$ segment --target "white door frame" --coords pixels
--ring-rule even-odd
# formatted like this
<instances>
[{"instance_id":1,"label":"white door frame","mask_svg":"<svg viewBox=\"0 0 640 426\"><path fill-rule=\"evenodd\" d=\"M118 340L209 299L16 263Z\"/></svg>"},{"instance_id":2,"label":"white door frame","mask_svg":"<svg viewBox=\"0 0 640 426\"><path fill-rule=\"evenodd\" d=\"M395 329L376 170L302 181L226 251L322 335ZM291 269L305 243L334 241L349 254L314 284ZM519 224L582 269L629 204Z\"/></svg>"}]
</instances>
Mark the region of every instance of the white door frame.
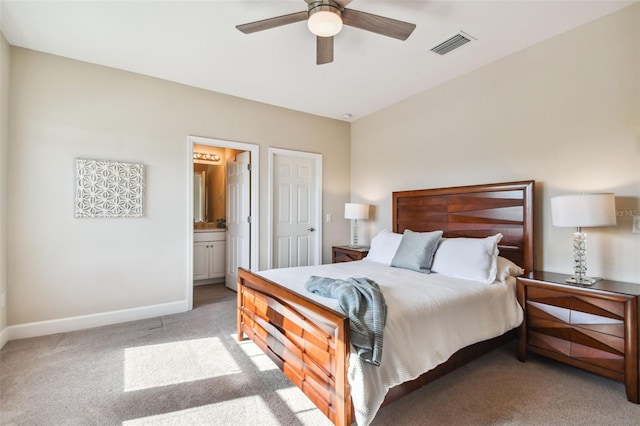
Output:
<instances>
[{"instance_id":1,"label":"white door frame","mask_svg":"<svg viewBox=\"0 0 640 426\"><path fill-rule=\"evenodd\" d=\"M275 155L283 155L291 157L306 158L314 161L316 187L315 198L316 211L314 213L314 222L317 223L317 237L315 243L315 257L314 262L318 265L322 264L322 241L323 237L322 228L322 168L323 166L322 161L323 157L322 154L291 150L276 148L268 148L268 195L267 230L267 256L269 269L273 267L273 223L274 201L273 189L274 179L274 160Z\"/></svg>"},{"instance_id":2,"label":"white door frame","mask_svg":"<svg viewBox=\"0 0 640 426\"><path fill-rule=\"evenodd\" d=\"M188 197L186 213L187 255L187 310L193 309L193 236L194 230L193 217L193 152L195 144L212 146L247 151L251 152L251 171L250 212L252 220L251 224L250 239L251 254L250 259L250 270L257 270L259 263L259 211L259 145L194 136L188 136L187 140L185 157L187 166L187 193Z\"/></svg>"}]
</instances>

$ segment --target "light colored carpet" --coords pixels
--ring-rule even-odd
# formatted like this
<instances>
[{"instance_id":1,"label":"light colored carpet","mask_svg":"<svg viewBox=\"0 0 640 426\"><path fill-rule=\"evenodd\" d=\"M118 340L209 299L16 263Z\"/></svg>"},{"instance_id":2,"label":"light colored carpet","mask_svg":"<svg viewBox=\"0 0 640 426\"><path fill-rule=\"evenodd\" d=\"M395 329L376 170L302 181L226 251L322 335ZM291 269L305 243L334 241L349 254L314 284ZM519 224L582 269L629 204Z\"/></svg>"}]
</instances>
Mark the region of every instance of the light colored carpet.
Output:
<instances>
[{"instance_id":1,"label":"light colored carpet","mask_svg":"<svg viewBox=\"0 0 640 426\"><path fill-rule=\"evenodd\" d=\"M0 353L0 424L5 425L296 425L328 425L327 420L252 343L235 341L235 293L216 285L195 287L196 308L187 313L74 332L8 342ZM374 425L633 425L640 425L640 406L627 402L622 384L533 355L523 364L515 359L515 343L510 343L382 409L374 421Z\"/></svg>"}]
</instances>

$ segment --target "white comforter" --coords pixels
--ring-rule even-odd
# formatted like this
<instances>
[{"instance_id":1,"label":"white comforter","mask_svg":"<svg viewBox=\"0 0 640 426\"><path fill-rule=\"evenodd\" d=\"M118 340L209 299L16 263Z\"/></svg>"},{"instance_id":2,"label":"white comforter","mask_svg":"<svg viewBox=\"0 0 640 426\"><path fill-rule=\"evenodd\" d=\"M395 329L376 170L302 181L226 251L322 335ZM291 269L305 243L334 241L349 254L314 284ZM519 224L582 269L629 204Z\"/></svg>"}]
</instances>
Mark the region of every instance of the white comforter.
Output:
<instances>
[{"instance_id":1,"label":"white comforter","mask_svg":"<svg viewBox=\"0 0 640 426\"><path fill-rule=\"evenodd\" d=\"M435 274L423 274L404 269L390 267L380 263L364 260L353 262L262 271L259 274L334 309L337 305L335 300L312 294L303 287L305 282L310 275L324 276L333 278L366 277L377 282L380 286L388 308L386 325L384 330L382 362L379 367L361 361L353 351L349 361L349 380L357 425L365 426L371 422L390 388L413 379L444 362L456 351L471 344L498 336L520 324L523 319L523 312L516 300L515 279L511 277L506 283L498 282L488 284Z\"/></svg>"}]
</instances>

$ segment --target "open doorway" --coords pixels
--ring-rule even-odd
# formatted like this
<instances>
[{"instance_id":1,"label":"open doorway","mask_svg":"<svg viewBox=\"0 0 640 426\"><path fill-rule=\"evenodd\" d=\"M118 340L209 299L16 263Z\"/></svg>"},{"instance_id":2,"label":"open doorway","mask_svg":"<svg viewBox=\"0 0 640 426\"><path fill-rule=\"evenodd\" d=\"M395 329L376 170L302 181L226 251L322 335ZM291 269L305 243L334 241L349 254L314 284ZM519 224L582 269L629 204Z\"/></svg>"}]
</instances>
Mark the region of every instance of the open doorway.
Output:
<instances>
[{"instance_id":1,"label":"open doorway","mask_svg":"<svg viewBox=\"0 0 640 426\"><path fill-rule=\"evenodd\" d=\"M258 203L259 145L192 136L187 140L189 177L187 181L188 206L187 271L187 300L189 309L193 308L193 289L194 279L200 281L205 277L205 282L213 276L216 282L218 277L223 278L228 288L235 289L237 268L258 269L258 244L259 226ZM207 179L216 179L207 175L209 164L224 166L219 169L211 167L211 174L230 173L234 176L224 176L224 191L212 184L207 187ZM238 167L246 167L246 173L240 173L245 181L239 183L237 177L239 173ZM215 262L224 257L224 265Z\"/></svg>"}]
</instances>

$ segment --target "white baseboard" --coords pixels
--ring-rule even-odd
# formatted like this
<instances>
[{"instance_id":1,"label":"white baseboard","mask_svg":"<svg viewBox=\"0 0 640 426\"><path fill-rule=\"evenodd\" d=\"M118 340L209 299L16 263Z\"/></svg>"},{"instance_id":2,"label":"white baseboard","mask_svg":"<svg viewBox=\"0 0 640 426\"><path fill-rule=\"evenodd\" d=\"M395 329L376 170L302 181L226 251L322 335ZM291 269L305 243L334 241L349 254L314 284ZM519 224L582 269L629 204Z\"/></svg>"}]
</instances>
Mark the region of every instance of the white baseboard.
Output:
<instances>
[{"instance_id":1,"label":"white baseboard","mask_svg":"<svg viewBox=\"0 0 640 426\"><path fill-rule=\"evenodd\" d=\"M8 326L0 333L0 343L12 340L41 336L108 325L137 320L173 314L187 311L187 300L180 301L142 307L66 318Z\"/></svg>"},{"instance_id":2,"label":"white baseboard","mask_svg":"<svg viewBox=\"0 0 640 426\"><path fill-rule=\"evenodd\" d=\"M0 350L6 344L9 339L8 336L9 335L7 326L6 328L5 326L0 333Z\"/></svg>"},{"instance_id":3,"label":"white baseboard","mask_svg":"<svg viewBox=\"0 0 640 426\"><path fill-rule=\"evenodd\" d=\"M193 286L196 287L196 286L212 284L217 283L224 283L225 281L225 277L220 277L222 278L216 278L208 279L193 281Z\"/></svg>"}]
</instances>

